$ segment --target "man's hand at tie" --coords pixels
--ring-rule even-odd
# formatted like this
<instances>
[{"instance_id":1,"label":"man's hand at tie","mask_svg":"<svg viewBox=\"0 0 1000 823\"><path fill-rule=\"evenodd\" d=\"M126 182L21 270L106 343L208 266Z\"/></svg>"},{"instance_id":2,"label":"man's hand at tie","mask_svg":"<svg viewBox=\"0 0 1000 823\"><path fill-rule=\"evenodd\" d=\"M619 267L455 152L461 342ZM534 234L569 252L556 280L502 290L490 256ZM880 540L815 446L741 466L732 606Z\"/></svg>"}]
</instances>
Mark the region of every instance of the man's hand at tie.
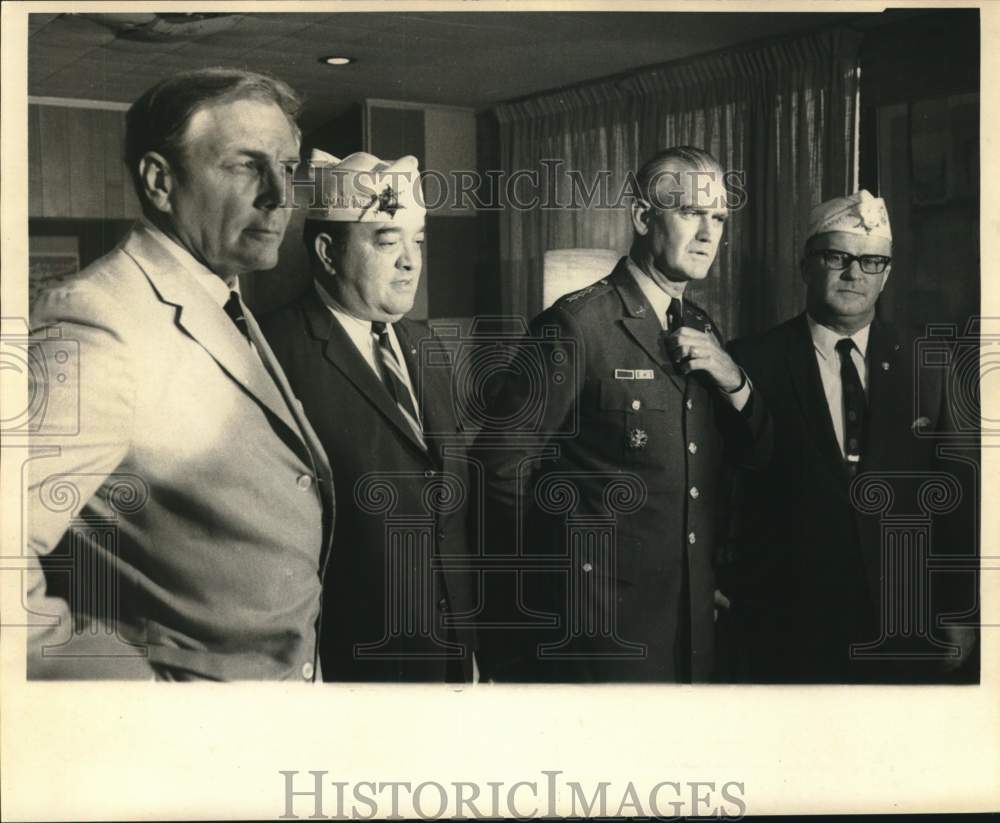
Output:
<instances>
[{"instance_id":1,"label":"man's hand at tie","mask_svg":"<svg viewBox=\"0 0 1000 823\"><path fill-rule=\"evenodd\" d=\"M745 379L742 371L719 343L715 336L688 326L684 326L666 337L667 351L679 371L685 375L695 371L704 371L709 375L719 388L728 393L735 393L744 385Z\"/></svg>"}]
</instances>

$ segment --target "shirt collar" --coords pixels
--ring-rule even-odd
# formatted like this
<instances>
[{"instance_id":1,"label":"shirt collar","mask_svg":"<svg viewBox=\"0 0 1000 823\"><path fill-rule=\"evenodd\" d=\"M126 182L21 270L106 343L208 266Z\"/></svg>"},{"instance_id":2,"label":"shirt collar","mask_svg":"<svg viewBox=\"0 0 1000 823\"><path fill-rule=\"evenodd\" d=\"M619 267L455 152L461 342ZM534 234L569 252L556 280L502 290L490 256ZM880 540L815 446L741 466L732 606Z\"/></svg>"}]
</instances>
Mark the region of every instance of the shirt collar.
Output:
<instances>
[{"instance_id":1,"label":"shirt collar","mask_svg":"<svg viewBox=\"0 0 1000 823\"><path fill-rule=\"evenodd\" d=\"M322 286L318 280L313 280L314 288L324 304L341 322L348 330L352 330L368 335L373 333L371 321L359 318L349 312ZM386 327L391 331L393 323L386 323Z\"/></svg>"},{"instance_id":2,"label":"shirt collar","mask_svg":"<svg viewBox=\"0 0 1000 823\"><path fill-rule=\"evenodd\" d=\"M667 311L673 298L657 285L653 279L637 265L630 256L626 258L629 272L654 310L661 324L665 326Z\"/></svg>"},{"instance_id":3,"label":"shirt collar","mask_svg":"<svg viewBox=\"0 0 1000 823\"><path fill-rule=\"evenodd\" d=\"M836 345L839 340L843 339L843 335L817 322L807 312L807 320L815 349L826 359L830 358L836 353ZM861 354L862 358L866 357L871 325L869 324L849 336Z\"/></svg>"},{"instance_id":4,"label":"shirt collar","mask_svg":"<svg viewBox=\"0 0 1000 823\"><path fill-rule=\"evenodd\" d=\"M240 292L239 281L238 277L234 279L234 283L231 288L222 278L195 259L193 255L176 241L168 236L145 217L141 217L140 222L152 238L158 242L180 265L187 272L207 291L218 305L224 306L228 300L231 292Z\"/></svg>"}]
</instances>

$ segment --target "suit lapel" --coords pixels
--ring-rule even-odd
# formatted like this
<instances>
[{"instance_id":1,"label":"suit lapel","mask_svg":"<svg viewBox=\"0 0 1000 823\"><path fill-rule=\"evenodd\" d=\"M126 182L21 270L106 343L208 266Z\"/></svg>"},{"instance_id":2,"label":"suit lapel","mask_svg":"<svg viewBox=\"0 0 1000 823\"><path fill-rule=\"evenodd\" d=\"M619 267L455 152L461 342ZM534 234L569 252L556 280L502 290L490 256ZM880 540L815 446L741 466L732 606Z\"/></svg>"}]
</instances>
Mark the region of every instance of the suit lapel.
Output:
<instances>
[{"instance_id":1,"label":"suit lapel","mask_svg":"<svg viewBox=\"0 0 1000 823\"><path fill-rule=\"evenodd\" d=\"M795 394L803 412L806 430L814 433L817 446L827 465L838 477L846 481L847 477L841 450L837 442L830 411L820 377L814 346L804 312L793 323L787 349L788 369Z\"/></svg>"},{"instance_id":2,"label":"suit lapel","mask_svg":"<svg viewBox=\"0 0 1000 823\"><path fill-rule=\"evenodd\" d=\"M437 461L444 462L443 445L453 442L447 438L457 433L457 421L451 403L453 391L451 380L452 371L448 369L423 367L419 348L430 336L430 331L404 319L395 325L396 332L419 406L427 442L434 445L430 450ZM432 344L442 352L439 341L435 340ZM444 444L435 441L443 435L445 437Z\"/></svg>"},{"instance_id":3,"label":"suit lapel","mask_svg":"<svg viewBox=\"0 0 1000 823\"><path fill-rule=\"evenodd\" d=\"M272 376L276 369L270 374L263 361L268 357L273 358L250 312L245 312L254 342L262 356L254 352L221 307L212 298L161 244L141 228L136 228L128 238L123 248L139 265L162 301L177 308L176 322L248 393L277 417L301 440L303 436L286 400Z\"/></svg>"},{"instance_id":4,"label":"suit lapel","mask_svg":"<svg viewBox=\"0 0 1000 823\"><path fill-rule=\"evenodd\" d=\"M662 342L663 328L646 298L628 270L627 258L623 258L609 277L617 290L622 301L624 314L620 321L626 331L654 362L658 368L666 374L675 388L684 395L686 380L678 374L667 358Z\"/></svg>"},{"instance_id":5,"label":"suit lapel","mask_svg":"<svg viewBox=\"0 0 1000 823\"><path fill-rule=\"evenodd\" d=\"M423 452L423 448L391 398L385 386L366 361L344 329L319 298L314 289L310 288L303 304L308 328L315 339L322 341L324 357L346 377L366 400L393 425L397 427L417 449Z\"/></svg>"},{"instance_id":6,"label":"suit lapel","mask_svg":"<svg viewBox=\"0 0 1000 823\"><path fill-rule=\"evenodd\" d=\"M893 330L875 320L871 327L866 362L868 381L868 414L866 452L863 458L862 468L882 466L882 456L890 441L891 413L901 403L913 403L906 393L904 351Z\"/></svg>"}]
</instances>

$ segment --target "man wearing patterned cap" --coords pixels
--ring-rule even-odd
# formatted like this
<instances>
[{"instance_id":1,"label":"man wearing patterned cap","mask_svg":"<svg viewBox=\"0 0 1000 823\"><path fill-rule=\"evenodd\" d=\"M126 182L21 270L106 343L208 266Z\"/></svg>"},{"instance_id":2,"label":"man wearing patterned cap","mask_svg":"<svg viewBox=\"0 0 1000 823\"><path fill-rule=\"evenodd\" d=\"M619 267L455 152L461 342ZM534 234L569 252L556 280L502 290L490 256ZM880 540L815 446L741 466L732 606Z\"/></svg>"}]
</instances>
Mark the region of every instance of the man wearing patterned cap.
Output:
<instances>
[{"instance_id":1,"label":"man wearing patterned cap","mask_svg":"<svg viewBox=\"0 0 1000 823\"><path fill-rule=\"evenodd\" d=\"M317 182L317 204L308 211L303 235L315 282L299 298L263 319L261 326L333 463L338 513L330 569L324 593L323 640L320 650L324 679L336 681L458 681L472 679L474 634L459 618L475 608L468 573L455 569L454 562L467 553L468 476L451 396L450 371L442 366L447 354L425 325L403 318L413 305L421 273L425 215L417 160L410 155L389 163L361 151L341 159L314 150L312 160Z\"/></svg>"},{"instance_id":2,"label":"man wearing patterned cap","mask_svg":"<svg viewBox=\"0 0 1000 823\"><path fill-rule=\"evenodd\" d=\"M888 586L878 517L864 516L853 501L865 481L883 472L925 473L937 467L932 433L948 431L951 424L938 369L914 381L914 345L876 317L876 302L890 275L893 242L885 202L864 190L819 204L811 213L800 273L806 285L806 312L757 337L734 342L732 352L766 399L775 422L775 447L767 477L737 483L738 511L720 583L733 606L723 619L733 678L755 681L800 682L913 682L939 676L946 666L928 659L947 650L922 637L905 649L878 641L890 628L881 616L902 603L887 601L882 588ZM945 535L959 534L963 514L938 524L933 551L969 549L948 544ZM901 507L908 492L901 484L895 492ZM957 642L960 632L950 629L939 634ZM971 601L955 605L956 612L972 606ZM902 581L908 592L916 577ZM900 659L924 654L924 661ZM943 588L934 580L934 594Z\"/></svg>"}]
</instances>

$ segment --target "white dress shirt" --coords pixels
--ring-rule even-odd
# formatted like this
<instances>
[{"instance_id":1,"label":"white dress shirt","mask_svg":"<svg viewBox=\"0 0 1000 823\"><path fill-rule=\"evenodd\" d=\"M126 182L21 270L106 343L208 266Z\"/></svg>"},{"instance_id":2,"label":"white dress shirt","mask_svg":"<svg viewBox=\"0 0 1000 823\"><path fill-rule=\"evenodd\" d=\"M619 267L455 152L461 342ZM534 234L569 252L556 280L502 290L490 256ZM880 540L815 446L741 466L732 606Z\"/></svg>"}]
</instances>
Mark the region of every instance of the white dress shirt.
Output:
<instances>
[{"instance_id":1,"label":"white dress shirt","mask_svg":"<svg viewBox=\"0 0 1000 823\"><path fill-rule=\"evenodd\" d=\"M143 217L140 222L153 238L163 246L175 259L184 271L188 273L201 285L206 289L213 299L221 307L227 303L231 291L240 292L239 280L237 276L233 278L234 283L231 287L218 275L196 260L190 252L151 223L147 218Z\"/></svg>"},{"instance_id":2,"label":"white dress shirt","mask_svg":"<svg viewBox=\"0 0 1000 823\"><path fill-rule=\"evenodd\" d=\"M346 311L318 282L314 281L314 287L325 305L344 330L366 362L381 382L383 378L378 339L373 333L371 321L358 318ZM420 409L397 336L392 323L387 323L386 327L391 347L399 364L404 383L411 396L414 409Z\"/></svg>"},{"instance_id":3,"label":"white dress shirt","mask_svg":"<svg viewBox=\"0 0 1000 823\"><path fill-rule=\"evenodd\" d=\"M844 434L845 428L841 374L841 360L836 348L837 342L845 336L815 321L811 316L807 315L809 328L812 338L821 380L838 444L843 454L845 442ZM866 357L870 331L870 324L850 336L855 345L851 352L851 357L866 393L868 389Z\"/></svg>"},{"instance_id":4,"label":"white dress shirt","mask_svg":"<svg viewBox=\"0 0 1000 823\"><path fill-rule=\"evenodd\" d=\"M667 330L668 326L667 312L671 302L674 298L657 285L655 281L647 274L629 257L627 263L629 272L653 308L656 316L663 330ZM738 410L742 410L749 399L751 388L749 380L745 379L743 386L737 391L731 393L720 389L720 393Z\"/></svg>"}]
</instances>

